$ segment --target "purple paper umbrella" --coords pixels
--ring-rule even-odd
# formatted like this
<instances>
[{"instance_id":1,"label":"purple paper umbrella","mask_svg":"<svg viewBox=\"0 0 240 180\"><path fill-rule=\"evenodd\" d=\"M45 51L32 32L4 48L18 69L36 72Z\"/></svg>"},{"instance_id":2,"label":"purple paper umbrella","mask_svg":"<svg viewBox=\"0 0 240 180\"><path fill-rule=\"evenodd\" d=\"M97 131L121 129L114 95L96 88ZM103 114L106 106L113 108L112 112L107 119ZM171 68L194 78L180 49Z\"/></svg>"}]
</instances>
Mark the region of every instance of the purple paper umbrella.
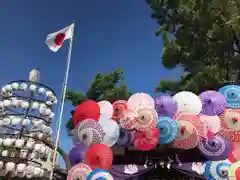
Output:
<instances>
[{"instance_id":1,"label":"purple paper umbrella","mask_svg":"<svg viewBox=\"0 0 240 180\"><path fill-rule=\"evenodd\" d=\"M173 98L169 96L161 96L155 99L155 108L159 116L173 117L175 114L177 110L177 104Z\"/></svg>"},{"instance_id":2,"label":"purple paper umbrella","mask_svg":"<svg viewBox=\"0 0 240 180\"><path fill-rule=\"evenodd\" d=\"M203 107L202 108L201 114L207 115L209 116L213 116L222 114L227 106L227 103L225 97L220 93L216 91L205 91L200 94L199 93L199 98L201 99Z\"/></svg>"},{"instance_id":3,"label":"purple paper umbrella","mask_svg":"<svg viewBox=\"0 0 240 180\"><path fill-rule=\"evenodd\" d=\"M120 129L120 135L118 140L117 143L118 144L123 147L130 147L132 145L134 137L134 131L124 130L125 129Z\"/></svg>"},{"instance_id":4,"label":"purple paper umbrella","mask_svg":"<svg viewBox=\"0 0 240 180\"><path fill-rule=\"evenodd\" d=\"M227 140L226 140L220 136L218 136L218 135L208 139L202 139L199 144L198 147L200 151L203 155L204 156L209 160L216 161L221 160L225 160L228 156L230 152L231 154L232 148L232 142Z\"/></svg>"},{"instance_id":5,"label":"purple paper umbrella","mask_svg":"<svg viewBox=\"0 0 240 180\"><path fill-rule=\"evenodd\" d=\"M73 147L69 153L69 159L72 166L73 166L83 161L85 157L85 152L87 151L87 147L82 143L83 144L78 144L74 147Z\"/></svg>"}]
</instances>

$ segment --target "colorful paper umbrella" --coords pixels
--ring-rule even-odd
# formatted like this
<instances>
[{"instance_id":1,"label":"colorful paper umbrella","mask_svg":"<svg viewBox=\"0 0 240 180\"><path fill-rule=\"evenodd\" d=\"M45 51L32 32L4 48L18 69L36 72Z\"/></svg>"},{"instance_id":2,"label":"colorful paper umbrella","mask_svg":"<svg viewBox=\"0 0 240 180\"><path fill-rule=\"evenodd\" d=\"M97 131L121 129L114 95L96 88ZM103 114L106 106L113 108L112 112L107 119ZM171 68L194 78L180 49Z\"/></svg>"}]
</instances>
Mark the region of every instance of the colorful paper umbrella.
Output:
<instances>
[{"instance_id":1,"label":"colorful paper umbrella","mask_svg":"<svg viewBox=\"0 0 240 180\"><path fill-rule=\"evenodd\" d=\"M209 139L201 139L199 143L198 147L201 153L209 160L215 161L227 159L227 158L229 154L232 150L232 142L224 139L220 136L215 136Z\"/></svg>"},{"instance_id":2,"label":"colorful paper umbrella","mask_svg":"<svg viewBox=\"0 0 240 180\"><path fill-rule=\"evenodd\" d=\"M99 123L103 129L105 134L103 138L103 144L105 144L109 146L110 147L112 147L118 140L120 132L118 124L113 120L111 119L103 119L99 120Z\"/></svg>"},{"instance_id":3,"label":"colorful paper umbrella","mask_svg":"<svg viewBox=\"0 0 240 180\"><path fill-rule=\"evenodd\" d=\"M126 110L128 111L124 111L123 115L120 119L119 122L119 126L123 128L124 129L129 130L133 130L138 125L137 120L137 114L136 112L131 110Z\"/></svg>"},{"instance_id":4,"label":"colorful paper umbrella","mask_svg":"<svg viewBox=\"0 0 240 180\"><path fill-rule=\"evenodd\" d=\"M77 164L71 168L68 172L67 180L86 180L88 176L92 171L92 169L87 165L83 163L79 163Z\"/></svg>"},{"instance_id":5,"label":"colorful paper umbrella","mask_svg":"<svg viewBox=\"0 0 240 180\"><path fill-rule=\"evenodd\" d=\"M167 144L174 140L178 134L179 128L178 122L168 117L160 117L158 120L157 127L160 133L159 142L161 144Z\"/></svg>"},{"instance_id":6,"label":"colorful paper umbrella","mask_svg":"<svg viewBox=\"0 0 240 180\"><path fill-rule=\"evenodd\" d=\"M228 180L239 180L240 178L240 162L235 162L237 163L233 163L228 170Z\"/></svg>"},{"instance_id":7,"label":"colorful paper umbrella","mask_svg":"<svg viewBox=\"0 0 240 180\"><path fill-rule=\"evenodd\" d=\"M137 110L141 108L154 108L155 102L154 104L154 99L149 95L145 93L136 93L134 94L129 98L127 103L128 107L128 109L133 110Z\"/></svg>"},{"instance_id":8,"label":"colorful paper umbrella","mask_svg":"<svg viewBox=\"0 0 240 180\"><path fill-rule=\"evenodd\" d=\"M122 129L120 129L120 135L118 140L117 143L118 144L123 147L127 147L126 148L131 146L133 143L133 142L135 135L135 131L131 131Z\"/></svg>"},{"instance_id":9,"label":"colorful paper umbrella","mask_svg":"<svg viewBox=\"0 0 240 180\"><path fill-rule=\"evenodd\" d=\"M240 140L240 110L236 109L226 109L222 115L220 116L221 128L219 132L224 138L232 141L239 142Z\"/></svg>"},{"instance_id":10,"label":"colorful paper umbrella","mask_svg":"<svg viewBox=\"0 0 240 180\"><path fill-rule=\"evenodd\" d=\"M88 164L93 170L99 168L101 168L107 170L111 168L113 160L113 153L111 149L107 145L103 144L92 144L88 149L85 156L85 160L86 164Z\"/></svg>"},{"instance_id":11,"label":"colorful paper umbrella","mask_svg":"<svg viewBox=\"0 0 240 180\"><path fill-rule=\"evenodd\" d=\"M157 120L158 116L156 111L154 110L156 109L150 108L152 109L148 108L142 108L135 112L137 112L136 122L137 120L137 126L135 128L136 130L141 131L147 131L147 129L150 129L156 127Z\"/></svg>"},{"instance_id":12,"label":"colorful paper umbrella","mask_svg":"<svg viewBox=\"0 0 240 180\"><path fill-rule=\"evenodd\" d=\"M112 119L116 121L117 122L119 121L121 117L123 117L124 110L125 111L128 109L127 104L127 102L123 100L119 100L115 102L114 102L112 106L113 106L113 115Z\"/></svg>"},{"instance_id":13,"label":"colorful paper umbrella","mask_svg":"<svg viewBox=\"0 0 240 180\"><path fill-rule=\"evenodd\" d=\"M111 119L113 115L113 108L112 104L108 101L104 101L106 100L98 102L98 104L100 107L100 115L99 119Z\"/></svg>"},{"instance_id":14,"label":"colorful paper umbrella","mask_svg":"<svg viewBox=\"0 0 240 180\"><path fill-rule=\"evenodd\" d=\"M212 116L219 115L224 112L224 111L227 106L226 100L224 96L220 93L216 91L205 91L200 94L199 93L199 98L201 99L203 107L202 108L201 114L208 115L208 116Z\"/></svg>"},{"instance_id":15,"label":"colorful paper umbrella","mask_svg":"<svg viewBox=\"0 0 240 180\"><path fill-rule=\"evenodd\" d=\"M104 135L105 135L104 131L100 124L96 121L95 120L87 119L78 124L77 128L74 129L73 134L74 137L73 137L75 144L79 144L83 143L87 146L89 146L92 144L97 144L102 143Z\"/></svg>"},{"instance_id":16,"label":"colorful paper umbrella","mask_svg":"<svg viewBox=\"0 0 240 180\"><path fill-rule=\"evenodd\" d=\"M206 179L213 180L228 180L229 170L231 166L231 163L229 161L225 160L223 161L207 161L206 163L204 175L208 178Z\"/></svg>"},{"instance_id":17,"label":"colorful paper umbrella","mask_svg":"<svg viewBox=\"0 0 240 180\"><path fill-rule=\"evenodd\" d=\"M97 169L93 171L88 175L88 176L86 180L113 180L113 178L111 174L107 171L103 169Z\"/></svg>"},{"instance_id":18,"label":"colorful paper umbrella","mask_svg":"<svg viewBox=\"0 0 240 180\"><path fill-rule=\"evenodd\" d=\"M100 107L95 101L91 100L86 100L88 101L85 101L76 107L73 117L73 122L75 127L77 126L80 121L87 119L91 119L98 120L100 116Z\"/></svg>"},{"instance_id":19,"label":"colorful paper umbrella","mask_svg":"<svg viewBox=\"0 0 240 180\"><path fill-rule=\"evenodd\" d=\"M219 89L219 91L225 98L227 102L227 107L230 108L240 108L240 86L236 85L228 85L226 86L225 86Z\"/></svg>"},{"instance_id":20,"label":"colorful paper umbrella","mask_svg":"<svg viewBox=\"0 0 240 180\"><path fill-rule=\"evenodd\" d=\"M76 146L71 149L71 151L70 151L68 156L71 164L73 166L83 161L85 157L85 152L86 154L87 149L86 145L82 144L77 144Z\"/></svg>"},{"instance_id":21,"label":"colorful paper umbrella","mask_svg":"<svg viewBox=\"0 0 240 180\"><path fill-rule=\"evenodd\" d=\"M220 130L221 126L220 122L220 118L217 116L212 116L200 115L200 119L204 124L204 137L209 138L210 138L216 135Z\"/></svg>"},{"instance_id":22,"label":"colorful paper umbrella","mask_svg":"<svg viewBox=\"0 0 240 180\"><path fill-rule=\"evenodd\" d=\"M173 99L176 101L178 109L178 113L182 113L199 114L201 112L202 108L202 103L198 96L195 94L191 92L185 91L181 91L173 96Z\"/></svg>"},{"instance_id":23,"label":"colorful paper umbrella","mask_svg":"<svg viewBox=\"0 0 240 180\"><path fill-rule=\"evenodd\" d=\"M168 117L173 117L177 111L177 104L173 98L169 96L161 96L155 99L155 108L159 116Z\"/></svg>"},{"instance_id":24,"label":"colorful paper umbrella","mask_svg":"<svg viewBox=\"0 0 240 180\"><path fill-rule=\"evenodd\" d=\"M147 131L143 132L137 131L135 134L134 143L133 143L136 148L141 150L144 151L148 151L156 147L157 143L158 145L159 132L157 128L152 128Z\"/></svg>"},{"instance_id":25,"label":"colorful paper umbrella","mask_svg":"<svg viewBox=\"0 0 240 180\"><path fill-rule=\"evenodd\" d=\"M232 142L232 152L229 154L228 159L231 163L236 163L234 162L240 161L240 143L238 142Z\"/></svg>"}]
</instances>

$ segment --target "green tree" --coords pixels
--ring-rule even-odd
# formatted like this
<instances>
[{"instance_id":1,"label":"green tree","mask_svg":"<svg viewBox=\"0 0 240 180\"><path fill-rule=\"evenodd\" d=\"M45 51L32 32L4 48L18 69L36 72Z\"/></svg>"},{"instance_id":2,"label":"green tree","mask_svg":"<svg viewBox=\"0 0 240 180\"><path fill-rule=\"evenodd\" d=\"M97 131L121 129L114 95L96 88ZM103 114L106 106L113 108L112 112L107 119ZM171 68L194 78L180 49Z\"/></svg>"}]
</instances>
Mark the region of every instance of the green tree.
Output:
<instances>
[{"instance_id":1,"label":"green tree","mask_svg":"<svg viewBox=\"0 0 240 180\"><path fill-rule=\"evenodd\" d=\"M231 82L238 81L240 77L240 55L239 57L240 47L239 39L240 35L240 0L213 0L209 1L203 0L147 0L148 5L152 10L152 18L156 20L160 28L156 32L156 36L161 36L163 40L164 46L162 57L162 63L166 69L173 69L177 67L183 68L184 74L179 81L160 81L156 89L157 92L161 91L174 93L183 90L188 90L198 93L207 89L214 89L218 88L220 83L225 82Z\"/></svg>"},{"instance_id":2,"label":"green tree","mask_svg":"<svg viewBox=\"0 0 240 180\"><path fill-rule=\"evenodd\" d=\"M66 99L72 102L72 104L75 108L77 106L84 101L89 99L97 101L106 100L110 101L111 103L117 100L127 100L131 94L131 93L124 82L124 74L122 69L116 69L116 70L105 75L101 73L97 73L97 74L94 78L89 88L86 93L78 92L68 89L67 95ZM69 132L74 128L73 123L71 118L66 125L67 128ZM73 116L74 110L70 112Z\"/></svg>"}]
</instances>

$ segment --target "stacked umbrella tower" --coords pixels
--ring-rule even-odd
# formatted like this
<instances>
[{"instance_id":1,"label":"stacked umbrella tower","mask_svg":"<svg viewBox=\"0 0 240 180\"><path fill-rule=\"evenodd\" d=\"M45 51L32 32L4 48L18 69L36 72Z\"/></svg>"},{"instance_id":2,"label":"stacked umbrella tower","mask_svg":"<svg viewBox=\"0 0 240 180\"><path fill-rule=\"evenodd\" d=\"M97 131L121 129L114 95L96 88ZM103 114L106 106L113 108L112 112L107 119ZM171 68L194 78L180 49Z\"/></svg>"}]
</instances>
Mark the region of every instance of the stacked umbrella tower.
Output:
<instances>
[{"instance_id":1,"label":"stacked umbrella tower","mask_svg":"<svg viewBox=\"0 0 240 180\"><path fill-rule=\"evenodd\" d=\"M57 102L56 96L52 89L42 84L38 83L40 74L38 70L32 70L29 75L29 81L22 81L24 80L10 82L1 88L0 115L0 175L1 179L48 179L53 166L52 164L54 141L51 136L52 134L51 124L54 116L53 107Z\"/></svg>"}]
</instances>

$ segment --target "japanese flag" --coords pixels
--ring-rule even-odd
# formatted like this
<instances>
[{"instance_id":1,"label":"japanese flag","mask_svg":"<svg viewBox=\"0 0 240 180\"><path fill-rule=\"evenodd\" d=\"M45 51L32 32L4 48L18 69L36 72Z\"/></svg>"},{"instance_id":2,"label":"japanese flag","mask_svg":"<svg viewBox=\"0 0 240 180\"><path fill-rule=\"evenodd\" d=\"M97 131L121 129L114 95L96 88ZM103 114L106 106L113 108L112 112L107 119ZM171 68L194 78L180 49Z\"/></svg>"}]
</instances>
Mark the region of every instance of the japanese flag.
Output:
<instances>
[{"instance_id":1,"label":"japanese flag","mask_svg":"<svg viewBox=\"0 0 240 180\"><path fill-rule=\"evenodd\" d=\"M46 39L46 43L50 50L54 51L52 52L57 52L61 46L62 46L64 41L68 39L72 38L73 34L74 27L74 23L70 25L71 26L65 27L65 28L53 33L49 34Z\"/></svg>"}]
</instances>

